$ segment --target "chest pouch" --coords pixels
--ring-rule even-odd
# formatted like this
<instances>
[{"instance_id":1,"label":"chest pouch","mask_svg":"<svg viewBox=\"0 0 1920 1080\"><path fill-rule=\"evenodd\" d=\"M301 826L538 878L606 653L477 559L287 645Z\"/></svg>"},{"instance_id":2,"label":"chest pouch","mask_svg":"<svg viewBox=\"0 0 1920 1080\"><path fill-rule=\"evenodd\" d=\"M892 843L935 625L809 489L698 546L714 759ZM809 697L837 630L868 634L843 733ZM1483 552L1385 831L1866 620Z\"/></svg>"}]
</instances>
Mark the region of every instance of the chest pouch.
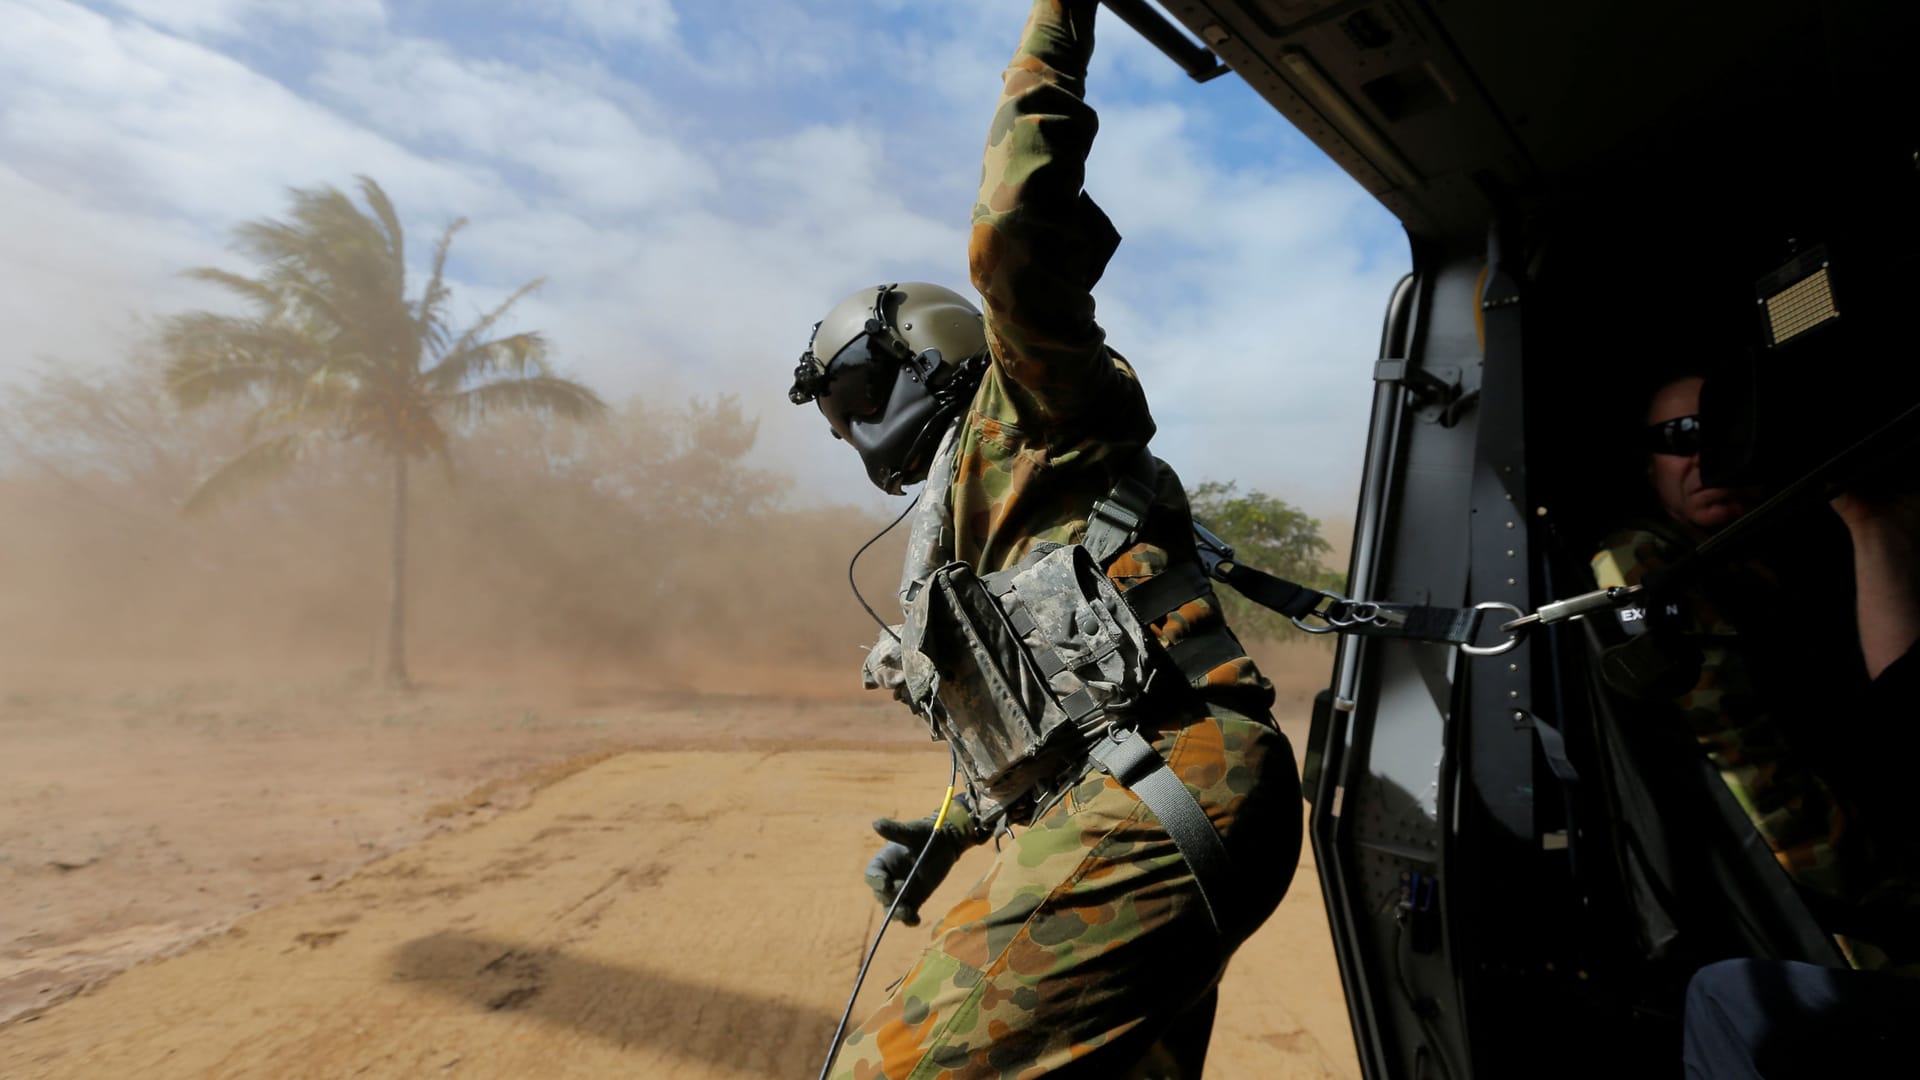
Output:
<instances>
[{"instance_id":1,"label":"chest pouch","mask_svg":"<svg viewBox=\"0 0 1920 1080\"><path fill-rule=\"evenodd\" d=\"M1123 727L1147 690L1149 655L1142 625L1084 546L1042 543L1012 568L981 576L965 563L950 563L936 570L908 605L902 639L906 691L921 714L929 716L938 734L952 743L976 793L1018 815L1026 798L1086 762L1088 748L1116 724Z\"/></svg>"}]
</instances>

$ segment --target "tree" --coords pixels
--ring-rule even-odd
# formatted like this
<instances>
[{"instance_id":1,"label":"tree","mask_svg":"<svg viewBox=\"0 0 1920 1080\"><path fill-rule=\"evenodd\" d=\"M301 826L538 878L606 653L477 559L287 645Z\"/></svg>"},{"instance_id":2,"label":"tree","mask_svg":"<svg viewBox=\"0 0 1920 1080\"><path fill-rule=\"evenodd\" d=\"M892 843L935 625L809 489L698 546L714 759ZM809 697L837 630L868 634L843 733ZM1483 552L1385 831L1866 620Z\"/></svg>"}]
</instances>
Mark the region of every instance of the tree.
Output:
<instances>
[{"instance_id":1,"label":"tree","mask_svg":"<svg viewBox=\"0 0 1920 1080\"><path fill-rule=\"evenodd\" d=\"M187 273L239 296L251 313L237 316L201 311L175 316L165 326L168 390L182 409L194 409L219 400L242 399L253 407L247 448L204 479L186 500L185 511L199 512L284 474L305 455L328 442L364 442L389 461L391 470L390 581L384 677L394 686L407 684L404 644L409 463L433 455L450 470L449 429L501 409L576 420L598 417L606 406L591 389L551 373L546 341L535 331L489 336L515 303L542 283L530 281L457 335L445 314L451 293L443 278L451 241L467 221L458 219L445 228L433 253L430 278L418 298L407 297L404 235L393 205L377 182L359 177L362 206L334 187L292 191L289 218L251 221L236 228L235 248L262 267L254 278L207 267Z\"/></svg>"},{"instance_id":2,"label":"tree","mask_svg":"<svg viewBox=\"0 0 1920 1080\"><path fill-rule=\"evenodd\" d=\"M1333 548L1320 534L1320 522L1284 501L1257 491L1238 496L1234 483L1205 482L1188 493L1193 516L1236 549L1237 559L1246 565L1308 586L1336 592L1344 589L1344 576L1327 568L1321 561ZM1284 638L1301 633L1286 617L1248 601L1230 588L1217 590L1224 599L1230 623L1251 637Z\"/></svg>"}]
</instances>

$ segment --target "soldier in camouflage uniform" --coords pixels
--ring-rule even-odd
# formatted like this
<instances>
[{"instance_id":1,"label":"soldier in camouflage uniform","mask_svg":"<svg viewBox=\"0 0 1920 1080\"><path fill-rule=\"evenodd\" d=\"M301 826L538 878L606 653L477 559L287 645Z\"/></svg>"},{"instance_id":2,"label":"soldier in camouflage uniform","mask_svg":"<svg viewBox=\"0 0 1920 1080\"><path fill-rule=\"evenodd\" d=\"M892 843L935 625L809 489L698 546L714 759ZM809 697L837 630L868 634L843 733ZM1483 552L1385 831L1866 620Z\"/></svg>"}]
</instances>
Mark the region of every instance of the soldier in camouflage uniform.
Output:
<instances>
[{"instance_id":1,"label":"soldier in camouflage uniform","mask_svg":"<svg viewBox=\"0 0 1920 1080\"><path fill-rule=\"evenodd\" d=\"M844 1041L836 1077L1199 1076L1210 1032L1217 984L1231 951L1273 911L1292 877L1300 844L1300 795L1292 749L1271 722L1272 687L1227 631L1217 599L1209 592L1154 620L1149 629L1164 649L1209 659L1185 670L1192 689L1148 718L1140 729L1198 802L1233 858L1235 919L1216 930L1186 862L1166 829L1132 792L1101 772L1081 767L1026 827L1003 844L988 871L934 929L931 943L888 1000ZM986 304L978 384L957 414L944 488L940 537L955 558L983 574L1011 567L1040 542L1076 543L1088 534L1090 511L1155 431L1135 370L1103 342L1090 291L1118 244L1118 234L1080 186L1097 121L1082 97L1097 4L1092 0L1037 0L1023 32L992 124L970 242L972 280ZM926 474L932 439L896 430L895 416L920 417L851 373L834 380L846 350L824 357L825 322L797 377L795 401L818 400L839 434L861 451L877 484L894 491ZM1178 477L1161 465L1153 506L1133 545L1108 564L1107 575L1122 591L1140 587L1179 561L1195 559L1188 506ZM983 838L962 813L962 825L948 825L905 897L908 918L964 845ZM960 384L967 358L949 354L901 384L893 396ZM910 858L931 831L929 822L876 824ZM869 877L884 900L898 890L905 868L883 851ZM949 310L942 290L911 283L893 289L927 297L916 310ZM872 332L900 300L879 289Z\"/></svg>"},{"instance_id":2,"label":"soldier in camouflage uniform","mask_svg":"<svg viewBox=\"0 0 1920 1080\"><path fill-rule=\"evenodd\" d=\"M1767 605L1750 601L1778 592L1765 567L1746 565L1729 569L1719 590L1695 587L1688 592L1681 624L1673 627L1697 649L1701 660L1697 681L1673 699L1696 739L1780 865L1827 910L1910 907L1902 895L1913 890L1859 827L1846 799L1840 797L1795 743L1756 683L1757 672L1735 624L1715 599L1743 595L1756 610ZM1699 477L1698 412L1702 378L1689 376L1668 382L1655 393L1647 414L1650 455L1647 476L1668 520L1625 528L1608 536L1591 562L1596 582L1603 587L1635 585L1746 512L1745 493L1706 486ZM1855 966L1884 969L1897 963L1884 949L1855 935L1836 938Z\"/></svg>"}]
</instances>

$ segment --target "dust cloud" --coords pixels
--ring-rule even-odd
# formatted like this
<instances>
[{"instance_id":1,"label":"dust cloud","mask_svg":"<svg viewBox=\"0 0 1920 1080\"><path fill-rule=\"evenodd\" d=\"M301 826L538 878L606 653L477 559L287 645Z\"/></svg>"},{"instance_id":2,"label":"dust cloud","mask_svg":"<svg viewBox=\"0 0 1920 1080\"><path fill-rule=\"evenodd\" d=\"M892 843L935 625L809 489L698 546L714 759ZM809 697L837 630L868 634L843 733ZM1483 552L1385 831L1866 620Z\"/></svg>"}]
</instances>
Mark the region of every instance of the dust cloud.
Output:
<instances>
[{"instance_id":1,"label":"dust cloud","mask_svg":"<svg viewBox=\"0 0 1920 1080\"><path fill-rule=\"evenodd\" d=\"M599 423L575 426L522 417L491 419L455 442L450 462L416 461L408 519L407 641L411 673L420 681L561 682L808 696L857 692L860 650L877 632L846 588L847 556L886 522L863 510L790 507L782 499L792 480L745 464L756 425L736 400L627 403ZM47 373L11 387L0 409L0 673L12 681L200 677L377 676L389 586L390 466L354 443L325 445L283 479L193 517L179 511L197 480L244 445L243 416L214 409L180 415L167 403L156 361L140 359L94 375ZM892 535L862 559L862 588L884 614L889 611L901 537Z\"/></svg>"},{"instance_id":2,"label":"dust cloud","mask_svg":"<svg viewBox=\"0 0 1920 1080\"><path fill-rule=\"evenodd\" d=\"M389 564L390 465L353 443L328 443L284 478L199 515L180 512L197 481L246 445L245 410L174 410L154 358L138 355L104 372L50 371L0 391L0 1074L26 1076L273 1074L232 1056L241 1045L328 1071L405 1075L469 1058L504 1062L497 1040L526 1038L520 1016L551 1019L535 1042L515 1042L529 1076L562 1053L582 1071L703 1078L728 1074L729 1057L668 1024L649 993L752 1035L727 1043L754 1060L803 1060L823 1045L874 913L862 878L872 815L913 816L936 807L949 759L892 701L859 690L858 662L877 630L846 588L847 557L887 522L865 509L793 506L790 477L751 466L754 419L738 401L628 402L590 426L501 417L457 434L450 463L417 462L409 508L408 693L382 686ZM1213 1056L1231 1075L1358 1076L1319 899L1306 873L1268 931L1252 944ZM534 958L522 981L474 1001L430 993L391 974L445 943ZM1298 644L1255 653L1278 684L1280 724L1302 746L1309 694L1326 683L1331 651ZM905 530L895 530L860 562L860 587L889 618ZM589 1066L571 1032L597 1015L630 1017ZM446 1054L414 1069L354 1032L367 1030ZM771 957L790 1032L767 1033L764 972ZM470 847L476 861L439 882L422 868ZM716 924L753 962L703 954ZM297 1017L363 1017L336 1031L308 1032ZM885 964L903 968L917 939L897 934ZM320 993L320 1003L263 995L268 986ZM336 977L289 965L351 960ZM183 1001L199 1003L194 1023L172 1021Z\"/></svg>"}]
</instances>

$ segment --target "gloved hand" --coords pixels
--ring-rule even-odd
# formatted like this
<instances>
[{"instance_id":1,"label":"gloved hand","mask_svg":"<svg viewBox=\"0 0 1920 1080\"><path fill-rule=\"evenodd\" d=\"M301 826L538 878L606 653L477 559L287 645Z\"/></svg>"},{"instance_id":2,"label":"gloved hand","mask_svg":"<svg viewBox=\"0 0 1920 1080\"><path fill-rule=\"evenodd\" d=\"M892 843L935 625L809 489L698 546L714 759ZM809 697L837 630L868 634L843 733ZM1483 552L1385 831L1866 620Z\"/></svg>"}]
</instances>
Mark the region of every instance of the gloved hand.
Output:
<instances>
[{"instance_id":1,"label":"gloved hand","mask_svg":"<svg viewBox=\"0 0 1920 1080\"><path fill-rule=\"evenodd\" d=\"M919 925L919 907L950 871L962 852L976 842L973 816L964 796L957 796L937 834L933 831L936 814L911 822L881 817L872 824L875 831L888 842L872 859L865 870L866 879L883 909L901 897L893 917L910 927ZM906 880L923 847L928 849L911 881ZM932 846L927 848L931 836Z\"/></svg>"},{"instance_id":2,"label":"gloved hand","mask_svg":"<svg viewBox=\"0 0 1920 1080\"><path fill-rule=\"evenodd\" d=\"M863 665L863 684L866 689L888 689L897 701L908 703L901 646L898 636L903 628L897 623L887 632L883 632L869 651Z\"/></svg>"}]
</instances>

